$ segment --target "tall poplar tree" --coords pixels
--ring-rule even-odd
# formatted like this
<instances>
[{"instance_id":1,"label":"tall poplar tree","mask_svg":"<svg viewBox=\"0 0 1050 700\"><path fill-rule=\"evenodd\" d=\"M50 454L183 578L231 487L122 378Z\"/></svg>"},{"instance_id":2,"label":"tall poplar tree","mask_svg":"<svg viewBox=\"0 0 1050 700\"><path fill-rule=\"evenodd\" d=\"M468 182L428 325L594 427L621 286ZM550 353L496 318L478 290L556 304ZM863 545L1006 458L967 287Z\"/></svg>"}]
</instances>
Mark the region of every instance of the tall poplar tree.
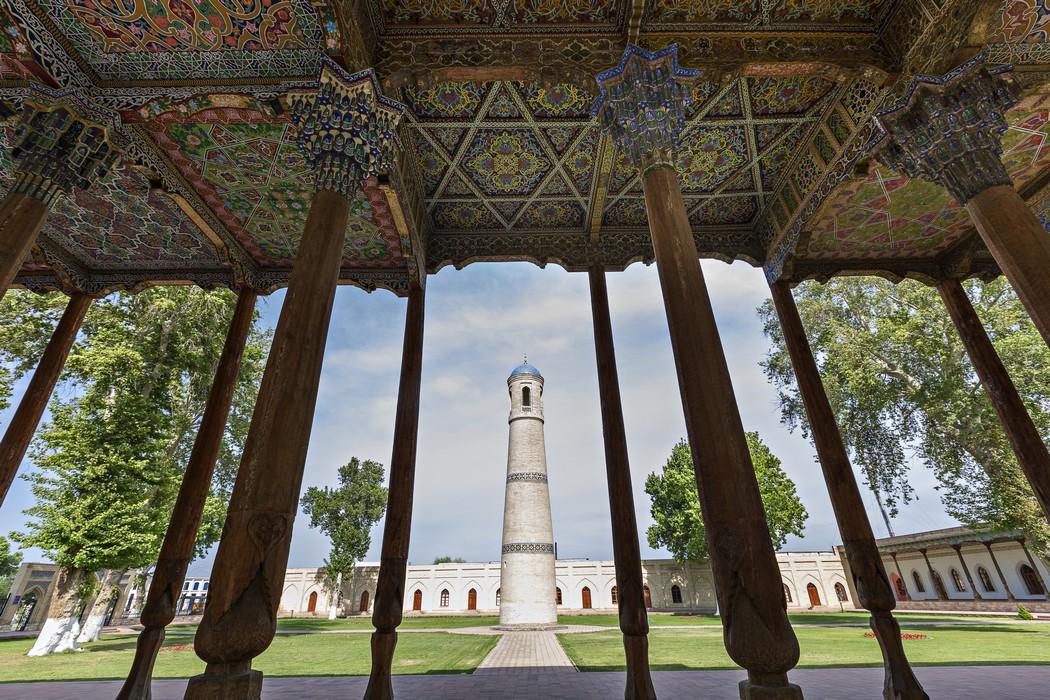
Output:
<instances>
[{"instance_id":1,"label":"tall poplar tree","mask_svg":"<svg viewBox=\"0 0 1050 700\"><path fill-rule=\"evenodd\" d=\"M909 483L913 458L934 472L946 512L971 528L1016 529L1026 532L1044 554L1050 541L1050 529L1008 443L994 408L984 391L942 301L935 289L909 280L896 285L876 278L835 278L826 284L804 283L793 291L830 401L855 467L876 497L889 532L899 507L916 497ZM1050 351L1007 282L1002 278L990 283L966 282L965 289L1045 441L1050 438ZM777 317L770 301L757 309L773 346L762 366L778 389L783 422L808 434L808 425Z\"/></svg>"},{"instance_id":2,"label":"tall poplar tree","mask_svg":"<svg viewBox=\"0 0 1050 700\"><path fill-rule=\"evenodd\" d=\"M92 592L107 600L110 591L94 591L96 577L90 574L107 569L147 569L155 562L204 406L235 304L234 295L227 291L208 292L195 288L155 288L136 295L117 294L95 303L85 320L82 333L67 362L65 387L52 399L50 420L39 432L30 451L35 468L22 477L31 483L36 503L25 511L30 518L22 532L12 534L21 545L40 547L62 568L47 619L31 655L73 648L80 631L76 618ZM227 502L262 371L267 337L255 329L249 339L197 550L206 550L220 535Z\"/></svg>"},{"instance_id":3,"label":"tall poplar tree","mask_svg":"<svg viewBox=\"0 0 1050 700\"><path fill-rule=\"evenodd\" d=\"M324 563L326 577L334 592L329 616L334 618L339 602L343 577L352 575L355 564L366 555L371 543L371 529L382 517L386 509L387 489L383 486L384 474L383 465L372 460L362 461L353 456L349 462L338 468L338 487L308 487L301 499L302 510L310 519L310 527L319 529L331 538L331 550Z\"/></svg>"}]
</instances>

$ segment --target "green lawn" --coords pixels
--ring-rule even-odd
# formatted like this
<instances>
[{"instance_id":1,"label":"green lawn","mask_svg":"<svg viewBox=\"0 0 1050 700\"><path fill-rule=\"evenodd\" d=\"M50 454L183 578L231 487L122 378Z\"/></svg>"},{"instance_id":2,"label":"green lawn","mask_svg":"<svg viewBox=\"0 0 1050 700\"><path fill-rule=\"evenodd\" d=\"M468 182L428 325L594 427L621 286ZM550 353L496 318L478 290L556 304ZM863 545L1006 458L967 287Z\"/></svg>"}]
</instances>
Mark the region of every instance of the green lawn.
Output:
<instances>
[{"instance_id":1,"label":"green lawn","mask_svg":"<svg viewBox=\"0 0 1050 700\"><path fill-rule=\"evenodd\" d=\"M123 678L130 667L134 653L135 635L118 635L84 647L86 651L33 658L25 656L33 640L0 640L0 682ZM363 634L280 635L252 666L270 676L366 675L370 669L370 636ZM499 641L497 636L465 635L442 633L400 635L394 661L394 674L470 673ZM184 678L203 672L204 664L193 652L189 635L171 635L157 657L155 678Z\"/></svg>"},{"instance_id":2,"label":"green lawn","mask_svg":"<svg viewBox=\"0 0 1050 700\"><path fill-rule=\"evenodd\" d=\"M1050 664L1050 624L1009 625L925 625L908 626L907 632L925 634L926 639L904 641L905 650L912 662L919 665ZM650 634L650 657L653 670L736 669L723 646L721 629L678 630L656 628ZM883 663L877 641L865 635L866 630L856 628L796 627L802 655L798 666L812 668L843 666L879 666ZM624 670L622 640L618 632L599 632L595 633L558 635L563 647L580 670L589 671Z\"/></svg>"},{"instance_id":3,"label":"green lawn","mask_svg":"<svg viewBox=\"0 0 1050 700\"><path fill-rule=\"evenodd\" d=\"M843 613L789 613L789 619L794 625L811 624L839 624L846 623L868 625L869 614L862 612L847 612ZM667 627L709 625L721 625L720 617L710 615L687 615L650 613L648 619L651 627ZM920 613L901 613L894 616L902 624L925 623L934 621L945 622L967 621L974 622L993 620L1009 622L1009 617L924 614ZM617 627L619 622L615 614L597 615L559 615L559 622L563 624L573 624Z\"/></svg>"}]
</instances>

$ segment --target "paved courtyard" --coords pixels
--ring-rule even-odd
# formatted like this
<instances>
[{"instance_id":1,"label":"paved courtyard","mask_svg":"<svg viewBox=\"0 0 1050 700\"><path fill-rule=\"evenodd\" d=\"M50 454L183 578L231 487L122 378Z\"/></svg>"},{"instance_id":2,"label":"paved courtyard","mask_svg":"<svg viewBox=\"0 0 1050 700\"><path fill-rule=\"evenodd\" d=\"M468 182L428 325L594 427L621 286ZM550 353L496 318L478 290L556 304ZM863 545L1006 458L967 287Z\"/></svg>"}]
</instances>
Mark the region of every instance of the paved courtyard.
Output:
<instances>
[{"instance_id":1,"label":"paved courtyard","mask_svg":"<svg viewBox=\"0 0 1050 700\"><path fill-rule=\"evenodd\" d=\"M623 696L624 673L587 673L571 674L563 668L536 668L491 673L449 676L395 676L394 686L397 696L406 700L458 700L478 698L497 698L531 700L606 700ZM1018 667L923 667L915 670L932 698L979 700L1045 700L1050 683L1050 666L1022 666ZM803 687L807 700L881 700L882 669L797 669L790 676ZM736 685L744 674L736 671L693 671L654 673L654 682L659 697L669 699L703 698L707 700L738 700ZM270 678L265 681L263 696L266 700L292 700L328 697L355 698L363 695L367 679L360 677L324 677L320 678ZM0 685L0 700L42 700L47 699L112 700L120 686L119 682L90 682L86 683L41 683ZM181 700L186 681L157 681L154 686L154 700Z\"/></svg>"}]
</instances>

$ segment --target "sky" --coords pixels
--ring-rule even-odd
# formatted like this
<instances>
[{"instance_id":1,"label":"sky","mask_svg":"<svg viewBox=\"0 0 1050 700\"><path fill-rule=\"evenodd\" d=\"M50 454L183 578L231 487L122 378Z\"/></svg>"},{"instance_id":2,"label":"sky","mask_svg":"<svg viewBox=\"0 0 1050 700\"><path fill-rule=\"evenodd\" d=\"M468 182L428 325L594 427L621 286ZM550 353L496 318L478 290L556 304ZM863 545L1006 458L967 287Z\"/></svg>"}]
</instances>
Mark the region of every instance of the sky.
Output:
<instances>
[{"instance_id":1,"label":"sky","mask_svg":"<svg viewBox=\"0 0 1050 700\"><path fill-rule=\"evenodd\" d=\"M428 278L417 468L410 562L424 565L443 555L474 561L499 560L508 436L506 377L525 355L544 375L545 436L555 538L560 558L612 559L612 546L587 275L524 263L478 263L459 270L449 267ZM390 464L406 302L383 290L368 294L351 286L338 288L305 470L304 487L335 485L338 466L354 456ZM652 521L644 483L647 474L658 471L685 430L674 364L656 269L636 263L624 272L607 274L616 350L643 558L667 558L668 552L649 547L644 533ZM746 264L704 260L703 265L745 429L757 431L783 463L810 515L802 538L790 537L784 551L825 551L841 542L811 442L781 425L775 392L759 364L770 348L755 310L770 295L761 271ZM897 535L956 525L944 512L932 474L916 461L911 472L918 500L903 508L894 523ZM295 523L289 561L291 567L319 566L330 544L300 513ZM25 480L18 479L0 510L0 534L21 527L32 498ZM275 326L284 294L280 291L258 302L263 324ZM872 495L862 492L877 537L887 534ZM378 561L383 521L374 527L368 561ZM212 556L192 563L189 575L207 576ZM26 561L45 561L43 552L26 550ZM0 426L6 426L13 409L0 413Z\"/></svg>"}]
</instances>

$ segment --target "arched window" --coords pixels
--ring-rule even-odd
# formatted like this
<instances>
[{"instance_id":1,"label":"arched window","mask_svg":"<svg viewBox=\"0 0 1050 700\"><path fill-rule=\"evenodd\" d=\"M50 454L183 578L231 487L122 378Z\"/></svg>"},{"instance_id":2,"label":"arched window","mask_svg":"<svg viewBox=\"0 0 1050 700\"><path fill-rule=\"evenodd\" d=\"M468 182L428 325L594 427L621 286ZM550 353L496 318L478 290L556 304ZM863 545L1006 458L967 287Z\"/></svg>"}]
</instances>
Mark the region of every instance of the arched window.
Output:
<instances>
[{"instance_id":1,"label":"arched window","mask_svg":"<svg viewBox=\"0 0 1050 700\"><path fill-rule=\"evenodd\" d=\"M955 568L951 568L950 572L955 588L957 592L965 592L966 589L961 576Z\"/></svg>"},{"instance_id":2,"label":"arched window","mask_svg":"<svg viewBox=\"0 0 1050 700\"><path fill-rule=\"evenodd\" d=\"M447 589L443 589L440 594L440 607L446 608L449 607L450 598L450 594Z\"/></svg>"},{"instance_id":3,"label":"arched window","mask_svg":"<svg viewBox=\"0 0 1050 700\"><path fill-rule=\"evenodd\" d=\"M783 589L785 597L787 603L793 603L793 597L790 589L787 584L783 584Z\"/></svg>"},{"instance_id":4,"label":"arched window","mask_svg":"<svg viewBox=\"0 0 1050 700\"><path fill-rule=\"evenodd\" d=\"M806 587L807 592L811 608L812 607L819 607L821 603L819 592L815 584L809 583Z\"/></svg>"},{"instance_id":5,"label":"arched window","mask_svg":"<svg viewBox=\"0 0 1050 700\"><path fill-rule=\"evenodd\" d=\"M501 603L501 590L502 589L498 588L495 595L496 601L496 606L499 607Z\"/></svg>"},{"instance_id":6,"label":"arched window","mask_svg":"<svg viewBox=\"0 0 1050 700\"><path fill-rule=\"evenodd\" d=\"M947 600L948 598L947 592L940 574L936 571L932 571L932 576L935 589L940 599Z\"/></svg>"},{"instance_id":7,"label":"arched window","mask_svg":"<svg viewBox=\"0 0 1050 700\"><path fill-rule=\"evenodd\" d=\"M522 390L522 407L531 407L531 391L529 387L525 386Z\"/></svg>"},{"instance_id":8,"label":"arched window","mask_svg":"<svg viewBox=\"0 0 1050 700\"><path fill-rule=\"evenodd\" d=\"M420 611L422 607L422 602L423 596L422 591L417 589L413 594L413 598L412 611Z\"/></svg>"},{"instance_id":9,"label":"arched window","mask_svg":"<svg viewBox=\"0 0 1050 700\"><path fill-rule=\"evenodd\" d=\"M643 586L643 594L644 602L646 609L652 609L652 602L650 588L647 586Z\"/></svg>"},{"instance_id":10,"label":"arched window","mask_svg":"<svg viewBox=\"0 0 1050 700\"><path fill-rule=\"evenodd\" d=\"M555 595L557 605L562 605L562 592L560 588L561 587L556 587L556 597Z\"/></svg>"},{"instance_id":11,"label":"arched window","mask_svg":"<svg viewBox=\"0 0 1050 700\"><path fill-rule=\"evenodd\" d=\"M1038 575L1032 567L1026 564L1022 564L1019 570L1022 579L1030 595L1045 595L1046 592Z\"/></svg>"},{"instance_id":12,"label":"arched window","mask_svg":"<svg viewBox=\"0 0 1050 700\"><path fill-rule=\"evenodd\" d=\"M307 612L315 612L317 603L318 595L316 591L310 593L308 600Z\"/></svg>"},{"instance_id":13,"label":"arched window","mask_svg":"<svg viewBox=\"0 0 1050 700\"><path fill-rule=\"evenodd\" d=\"M978 577L984 589L989 592L993 592L996 590L987 569L982 566L978 568Z\"/></svg>"},{"instance_id":14,"label":"arched window","mask_svg":"<svg viewBox=\"0 0 1050 700\"><path fill-rule=\"evenodd\" d=\"M682 595L680 587L677 585L673 585L671 588L671 593L672 603L677 604L682 604Z\"/></svg>"},{"instance_id":15,"label":"arched window","mask_svg":"<svg viewBox=\"0 0 1050 700\"><path fill-rule=\"evenodd\" d=\"M614 585L611 589L611 601L613 605L618 605L618 588Z\"/></svg>"},{"instance_id":16,"label":"arched window","mask_svg":"<svg viewBox=\"0 0 1050 700\"><path fill-rule=\"evenodd\" d=\"M366 590L361 593L359 604L359 612L367 612L369 608L369 592Z\"/></svg>"},{"instance_id":17,"label":"arched window","mask_svg":"<svg viewBox=\"0 0 1050 700\"><path fill-rule=\"evenodd\" d=\"M468 610L472 610L472 611L477 609L477 591L473 588L468 591Z\"/></svg>"},{"instance_id":18,"label":"arched window","mask_svg":"<svg viewBox=\"0 0 1050 700\"><path fill-rule=\"evenodd\" d=\"M591 592L590 588L585 586L581 591L582 595L582 606L584 609L588 609L592 608Z\"/></svg>"},{"instance_id":19,"label":"arched window","mask_svg":"<svg viewBox=\"0 0 1050 700\"><path fill-rule=\"evenodd\" d=\"M926 593L925 588L921 578L917 571L913 571L912 574L916 590L921 593Z\"/></svg>"},{"instance_id":20,"label":"arched window","mask_svg":"<svg viewBox=\"0 0 1050 700\"><path fill-rule=\"evenodd\" d=\"M848 596L846 588L840 581L834 584L834 588L838 601L843 602L848 602Z\"/></svg>"}]
</instances>

